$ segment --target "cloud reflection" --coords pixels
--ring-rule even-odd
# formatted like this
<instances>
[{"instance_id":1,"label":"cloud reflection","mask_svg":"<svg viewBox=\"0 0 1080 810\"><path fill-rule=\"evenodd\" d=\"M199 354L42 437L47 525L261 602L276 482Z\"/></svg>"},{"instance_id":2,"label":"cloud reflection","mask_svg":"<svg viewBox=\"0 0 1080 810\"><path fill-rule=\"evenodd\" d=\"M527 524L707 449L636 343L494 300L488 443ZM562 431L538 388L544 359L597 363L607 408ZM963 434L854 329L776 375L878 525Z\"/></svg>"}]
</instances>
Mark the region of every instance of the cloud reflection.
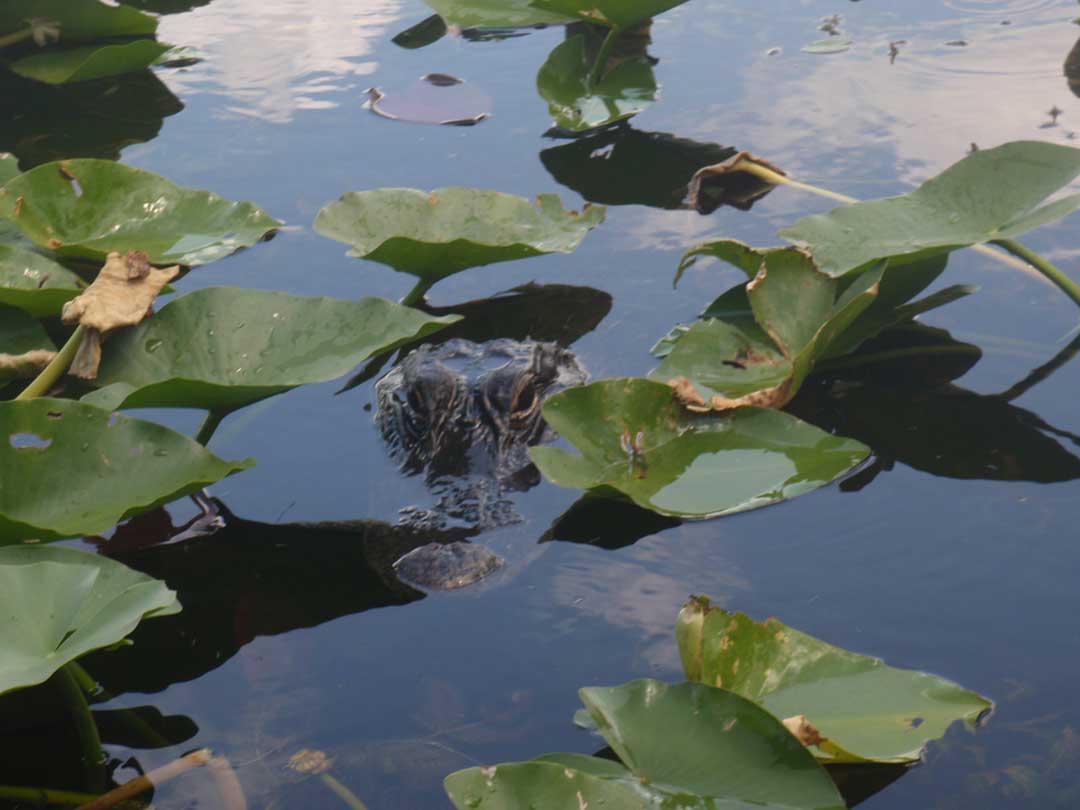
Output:
<instances>
[{"instance_id":1,"label":"cloud reflection","mask_svg":"<svg viewBox=\"0 0 1080 810\"><path fill-rule=\"evenodd\" d=\"M163 40L195 47L206 59L188 70L168 72L162 75L174 91L182 93L188 90L223 93L231 102L221 108L227 115L253 117L276 123L288 123L298 110L327 109L340 103L330 95L352 85L351 78L370 74L377 68L372 56L376 42L386 37L392 24L400 17L402 0L279 0L271 5L259 0L221 0L187 14L163 17L158 32Z\"/></svg>"}]
</instances>

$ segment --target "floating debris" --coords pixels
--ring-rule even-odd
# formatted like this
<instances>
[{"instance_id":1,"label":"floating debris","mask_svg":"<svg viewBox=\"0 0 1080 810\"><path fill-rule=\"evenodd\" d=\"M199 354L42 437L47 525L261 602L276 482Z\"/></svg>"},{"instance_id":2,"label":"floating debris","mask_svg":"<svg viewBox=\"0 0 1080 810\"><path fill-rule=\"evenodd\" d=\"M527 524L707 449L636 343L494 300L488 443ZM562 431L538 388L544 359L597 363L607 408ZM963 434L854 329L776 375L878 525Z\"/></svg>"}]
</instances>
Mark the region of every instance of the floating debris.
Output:
<instances>
[{"instance_id":1,"label":"floating debris","mask_svg":"<svg viewBox=\"0 0 1080 810\"><path fill-rule=\"evenodd\" d=\"M441 73L432 73L424 76L399 92L385 92L375 86L367 90L369 98L366 104L373 112L388 119L430 124L457 126L472 126L488 118L490 114L491 102L489 96L471 85L456 77Z\"/></svg>"}]
</instances>

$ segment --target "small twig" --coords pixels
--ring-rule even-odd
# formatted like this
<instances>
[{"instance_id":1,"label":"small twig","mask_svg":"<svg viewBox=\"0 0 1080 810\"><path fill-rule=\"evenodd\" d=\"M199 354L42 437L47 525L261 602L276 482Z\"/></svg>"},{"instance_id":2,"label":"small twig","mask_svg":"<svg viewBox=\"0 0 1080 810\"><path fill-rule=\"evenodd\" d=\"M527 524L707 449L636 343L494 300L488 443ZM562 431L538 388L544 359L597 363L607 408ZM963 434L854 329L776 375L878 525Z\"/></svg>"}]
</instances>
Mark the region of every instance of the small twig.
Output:
<instances>
[{"instance_id":1,"label":"small twig","mask_svg":"<svg viewBox=\"0 0 1080 810\"><path fill-rule=\"evenodd\" d=\"M162 784L198 767L209 764L214 757L210 750L205 748L190 753L166 765L139 776L85 804L80 805L76 810L107 810L120 802L138 795L154 787Z\"/></svg>"}]
</instances>

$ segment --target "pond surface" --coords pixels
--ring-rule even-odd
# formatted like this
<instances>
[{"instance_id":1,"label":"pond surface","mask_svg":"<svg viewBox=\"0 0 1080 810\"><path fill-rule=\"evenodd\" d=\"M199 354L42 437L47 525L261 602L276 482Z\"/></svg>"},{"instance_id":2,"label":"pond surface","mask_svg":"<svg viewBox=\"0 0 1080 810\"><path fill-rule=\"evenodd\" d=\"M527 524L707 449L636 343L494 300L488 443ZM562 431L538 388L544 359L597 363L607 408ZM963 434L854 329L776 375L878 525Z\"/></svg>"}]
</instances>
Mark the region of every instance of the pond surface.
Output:
<instances>
[{"instance_id":1,"label":"pond surface","mask_svg":"<svg viewBox=\"0 0 1080 810\"><path fill-rule=\"evenodd\" d=\"M185 614L143 624L132 648L91 658L86 666L129 705L150 705L198 725L190 741L161 751L109 750L150 770L199 745L228 755L254 807L340 808L342 802L317 779L302 780L284 767L296 750L321 749L336 758L333 773L375 810L447 806L440 780L454 769L560 750L593 752L600 742L571 724L578 688L646 677L682 679L672 628L680 605L695 592L760 618L771 615L833 644L948 677L997 701L996 715L974 735L958 727L931 747L926 762L864 802L864 808L1074 808L1080 799L1079 594L1079 362L1069 362L1077 309L1055 289L968 252L955 254L941 284L975 283L981 291L923 319L982 351L979 360L951 383L862 387L808 385L793 408L805 418L870 444L877 460L853 479L779 506L716 521L675 525L612 507L551 528L579 496L545 482L512 497L521 520L477 538L508 561L496 575L458 592L423 594L385 578L384 530L406 507L432 504L422 477L400 473L373 422L374 384L311 386L266 401L226 420L211 445L223 458L258 457L258 467L214 486L213 493L235 517L229 530L206 542L174 544L117 557L180 588ZM671 279L681 251L706 235L774 245L775 230L830 203L780 188L745 212L725 207L707 217L675 207L679 195L650 169L668 157L732 146L766 156L800 179L863 198L904 192L979 147L1025 138L1071 144L1080 130L1080 106L1061 69L1079 34L1076 4L1065 0L907 0L903 4L830 0L693 1L655 20L651 39L661 97L618 136L587 145L543 136L551 120L535 88L535 72L565 34L558 27L487 41L451 35L412 51L390 40L432 13L420 0L206 0L201 7L162 17L160 39L197 48L205 60L192 66L36 95L18 85L14 121L0 125L0 145L29 165L64 156L117 157L186 185L256 202L289 225L273 241L190 273L183 289L224 284L347 298L404 296L412 278L355 258L311 230L316 211L348 190L471 185L530 197L555 190L574 208L587 197L610 204L606 222L574 253L478 268L442 281L427 298L436 308L476 301L469 336L556 339L571 347L594 378L644 374L655 365L648 348L677 321L689 321L737 276L702 262L673 290ZM372 85L389 94L432 72L459 76L485 99L491 117L469 128L388 121L362 106ZM1068 270L1080 260L1075 217L1024 240ZM217 808L215 792L191 778L158 791L160 808ZM828 56L801 52L833 13L854 47ZM275 524L367 520L362 546L346 528L290 529ZM153 418L192 433L199 415L154 411ZM170 511L177 526L194 514L183 502ZM1028 376L1064 351L1052 373Z\"/></svg>"}]
</instances>

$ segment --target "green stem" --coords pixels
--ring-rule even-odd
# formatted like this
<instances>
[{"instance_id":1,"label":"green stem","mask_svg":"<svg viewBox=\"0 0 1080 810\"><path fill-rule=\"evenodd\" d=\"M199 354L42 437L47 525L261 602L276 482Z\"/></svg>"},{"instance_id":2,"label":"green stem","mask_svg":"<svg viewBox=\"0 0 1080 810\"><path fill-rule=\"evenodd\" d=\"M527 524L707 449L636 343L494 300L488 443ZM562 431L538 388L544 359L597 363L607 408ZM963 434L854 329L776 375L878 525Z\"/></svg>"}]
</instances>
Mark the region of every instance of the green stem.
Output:
<instances>
[{"instance_id":1,"label":"green stem","mask_svg":"<svg viewBox=\"0 0 1080 810\"><path fill-rule=\"evenodd\" d=\"M621 34L621 28L617 26L612 26L602 43L601 47L589 75L587 79L587 89L590 93L602 77L609 58L616 41Z\"/></svg>"},{"instance_id":2,"label":"green stem","mask_svg":"<svg viewBox=\"0 0 1080 810\"><path fill-rule=\"evenodd\" d=\"M2 48L17 44L33 37L33 27L0 36L0 48Z\"/></svg>"},{"instance_id":3,"label":"green stem","mask_svg":"<svg viewBox=\"0 0 1080 810\"><path fill-rule=\"evenodd\" d=\"M325 772L319 775L323 783L333 792L342 799L345 804L352 810L368 810L367 805L346 786L329 773Z\"/></svg>"},{"instance_id":4,"label":"green stem","mask_svg":"<svg viewBox=\"0 0 1080 810\"><path fill-rule=\"evenodd\" d=\"M401 299L399 303L404 306L414 306L423 300L426 294L436 282L421 278L407 294Z\"/></svg>"},{"instance_id":5,"label":"green stem","mask_svg":"<svg viewBox=\"0 0 1080 810\"><path fill-rule=\"evenodd\" d=\"M1080 305L1080 286L1059 269L1041 256L1015 240L1009 239L999 239L992 242L1025 262L1044 276L1073 300L1075 304Z\"/></svg>"},{"instance_id":6,"label":"green stem","mask_svg":"<svg viewBox=\"0 0 1080 810\"><path fill-rule=\"evenodd\" d=\"M81 324L74 331L65 344L50 363L42 371L15 399L20 400L27 400L39 397L47 393L60 379L68 369L81 344L86 330Z\"/></svg>"},{"instance_id":7,"label":"green stem","mask_svg":"<svg viewBox=\"0 0 1080 810\"><path fill-rule=\"evenodd\" d=\"M209 411L194 438L196 442L205 447L207 446L227 413L219 411Z\"/></svg>"},{"instance_id":8,"label":"green stem","mask_svg":"<svg viewBox=\"0 0 1080 810\"><path fill-rule=\"evenodd\" d=\"M126 728L143 741L147 745L153 747L166 747L172 744L131 709L122 706L115 709L116 715ZM69 672L85 695L99 699L103 702L115 700L115 696L98 682L75 660L66 665Z\"/></svg>"},{"instance_id":9,"label":"green stem","mask_svg":"<svg viewBox=\"0 0 1080 810\"><path fill-rule=\"evenodd\" d=\"M44 788L17 786L0 785L0 798L16 802L40 805L72 805L76 806L85 804L96 799L98 795Z\"/></svg>"},{"instance_id":10,"label":"green stem","mask_svg":"<svg viewBox=\"0 0 1080 810\"><path fill-rule=\"evenodd\" d=\"M85 787L89 790L99 792L104 791L106 780L104 765L106 759L99 735L85 696L69 663L58 670L53 677L55 685L69 709L74 726L82 747L82 759Z\"/></svg>"}]
</instances>

